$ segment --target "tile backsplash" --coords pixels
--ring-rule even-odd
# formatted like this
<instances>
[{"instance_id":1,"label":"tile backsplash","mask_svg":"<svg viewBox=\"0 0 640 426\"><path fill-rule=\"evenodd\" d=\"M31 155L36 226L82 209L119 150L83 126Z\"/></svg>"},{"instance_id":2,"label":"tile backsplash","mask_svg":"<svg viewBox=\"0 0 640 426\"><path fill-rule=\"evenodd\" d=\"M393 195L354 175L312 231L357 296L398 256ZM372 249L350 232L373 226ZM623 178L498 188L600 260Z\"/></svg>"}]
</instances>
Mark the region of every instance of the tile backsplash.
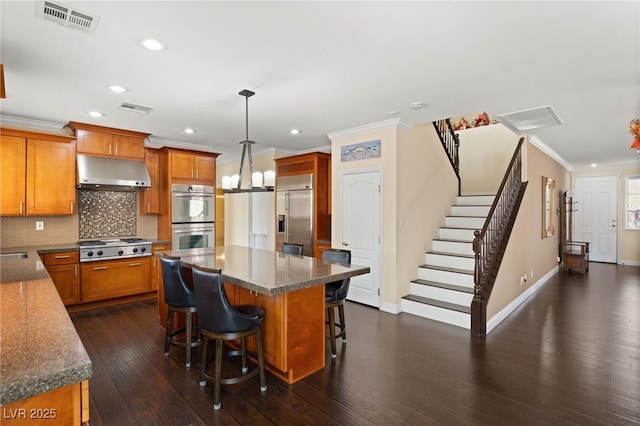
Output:
<instances>
[{"instance_id":1,"label":"tile backsplash","mask_svg":"<svg viewBox=\"0 0 640 426\"><path fill-rule=\"evenodd\" d=\"M136 201L137 193L130 191L103 191L77 190L79 221L79 239L85 239L136 236Z\"/></svg>"},{"instance_id":2,"label":"tile backsplash","mask_svg":"<svg viewBox=\"0 0 640 426\"><path fill-rule=\"evenodd\" d=\"M5 248L38 246L75 243L80 239L93 238L105 238L118 236L135 236L148 239L155 239L157 235L157 215L139 215L136 202L137 192L127 192L126 201L119 200L118 194L124 193L118 191L116 195L108 194L110 191L85 191L79 190L77 194L78 214L63 216L0 216L0 247ZM97 197L105 199L95 200L93 207L89 206L84 215L84 235L93 235L98 232L109 232L112 234L86 237L81 237L81 214L83 210L80 206L82 197L88 203L92 202L93 196L84 197L81 192L94 192ZM106 204L110 205L106 208L110 211L115 209L115 213L100 217L105 220L106 224L96 224L88 214L94 207ZM35 231L35 221L44 221L44 230ZM130 223L125 223L121 217L126 214ZM98 192L104 193L100 196ZM133 203L131 198L133 193Z\"/></svg>"}]
</instances>

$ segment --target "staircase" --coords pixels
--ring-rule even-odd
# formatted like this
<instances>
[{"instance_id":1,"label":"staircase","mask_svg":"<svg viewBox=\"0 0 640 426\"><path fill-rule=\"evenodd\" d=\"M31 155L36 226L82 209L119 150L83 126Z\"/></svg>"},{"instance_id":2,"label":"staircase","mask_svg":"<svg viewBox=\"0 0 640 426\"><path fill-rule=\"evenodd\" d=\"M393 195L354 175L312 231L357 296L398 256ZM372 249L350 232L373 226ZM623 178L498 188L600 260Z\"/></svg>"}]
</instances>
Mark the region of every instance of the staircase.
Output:
<instances>
[{"instance_id":1,"label":"staircase","mask_svg":"<svg viewBox=\"0 0 640 426\"><path fill-rule=\"evenodd\" d=\"M475 230L482 229L495 197L494 195L457 196L457 204L451 207L451 215L445 218L445 227L440 228L439 238L432 241L432 251L425 254L425 264L418 267L418 279L412 281L409 295L403 297L401 301L402 311L469 329L471 328L471 304L474 293L474 252L472 246Z\"/></svg>"}]
</instances>

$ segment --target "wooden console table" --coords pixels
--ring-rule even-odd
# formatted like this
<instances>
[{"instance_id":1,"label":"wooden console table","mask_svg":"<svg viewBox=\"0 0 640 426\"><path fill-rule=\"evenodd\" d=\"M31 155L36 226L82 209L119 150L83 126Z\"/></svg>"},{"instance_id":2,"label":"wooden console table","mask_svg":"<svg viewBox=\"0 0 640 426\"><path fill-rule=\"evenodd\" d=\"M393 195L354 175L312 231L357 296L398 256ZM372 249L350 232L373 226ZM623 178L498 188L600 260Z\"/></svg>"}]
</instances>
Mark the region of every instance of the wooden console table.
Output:
<instances>
[{"instance_id":1,"label":"wooden console table","mask_svg":"<svg viewBox=\"0 0 640 426\"><path fill-rule=\"evenodd\" d=\"M576 203L573 200L571 191L566 191L563 193L562 208L562 230L561 239L562 271L578 271L582 273L588 272L589 268L589 242L572 241L572 213L577 210L574 208Z\"/></svg>"}]
</instances>

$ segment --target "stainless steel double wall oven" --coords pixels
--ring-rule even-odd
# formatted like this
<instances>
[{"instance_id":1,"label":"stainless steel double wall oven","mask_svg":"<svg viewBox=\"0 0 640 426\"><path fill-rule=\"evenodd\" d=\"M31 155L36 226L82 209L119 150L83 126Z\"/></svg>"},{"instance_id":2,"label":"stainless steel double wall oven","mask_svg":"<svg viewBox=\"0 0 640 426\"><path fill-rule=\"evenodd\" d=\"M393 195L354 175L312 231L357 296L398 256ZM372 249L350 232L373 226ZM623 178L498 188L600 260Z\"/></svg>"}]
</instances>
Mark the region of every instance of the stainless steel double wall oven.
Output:
<instances>
[{"instance_id":1,"label":"stainless steel double wall oven","mask_svg":"<svg viewBox=\"0 0 640 426\"><path fill-rule=\"evenodd\" d=\"M180 184L172 184L172 249L215 248L215 191L213 186Z\"/></svg>"}]
</instances>

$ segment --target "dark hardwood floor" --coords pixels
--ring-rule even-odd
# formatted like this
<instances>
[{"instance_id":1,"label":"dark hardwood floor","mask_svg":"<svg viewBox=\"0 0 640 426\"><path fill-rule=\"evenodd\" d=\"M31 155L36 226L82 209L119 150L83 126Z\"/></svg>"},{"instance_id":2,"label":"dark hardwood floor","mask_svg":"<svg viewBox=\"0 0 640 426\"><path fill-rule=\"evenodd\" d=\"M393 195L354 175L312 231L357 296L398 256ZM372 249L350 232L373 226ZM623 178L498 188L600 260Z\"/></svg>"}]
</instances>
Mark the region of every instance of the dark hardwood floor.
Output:
<instances>
[{"instance_id":1,"label":"dark hardwood floor","mask_svg":"<svg viewBox=\"0 0 640 426\"><path fill-rule=\"evenodd\" d=\"M468 331L408 314L391 315L356 303L347 303L348 344L338 346L338 358L330 359L328 343L326 368L290 386L267 374L268 390L261 394L257 377L247 382L223 387L221 411L213 411L212 384L202 388L198 385L199 350L191 368L184 368L184 350L172 348L170 358L163 357L163 331L158 325L155 301L146 301L70 314L93 362L93 376L90 382L90 425L201 425L205 424L286 425L478 425L640 425L640 267L591 263L589 274L557 274L485 338L473 338Z\"/></svg>"}]
</instances>

